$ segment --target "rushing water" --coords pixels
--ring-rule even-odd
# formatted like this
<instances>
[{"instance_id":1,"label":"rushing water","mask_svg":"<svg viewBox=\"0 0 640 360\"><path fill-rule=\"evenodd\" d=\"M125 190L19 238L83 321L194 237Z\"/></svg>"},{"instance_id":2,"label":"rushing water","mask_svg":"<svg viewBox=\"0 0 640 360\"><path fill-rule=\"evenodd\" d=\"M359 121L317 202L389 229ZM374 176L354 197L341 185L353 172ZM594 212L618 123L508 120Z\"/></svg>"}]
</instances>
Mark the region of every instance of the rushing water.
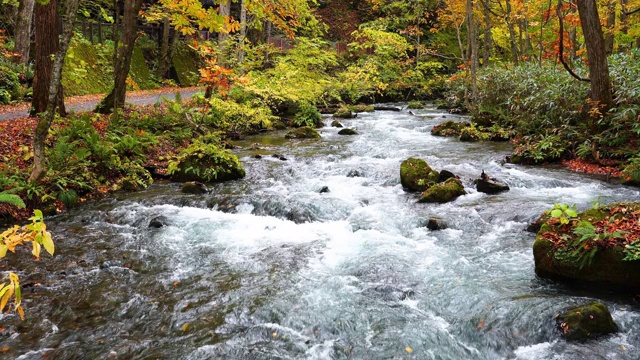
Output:
<instances>
[{"instance_id":1,"label":"rushing water","mask_svg":"<svg viewBox=\"0 0 640 360\"><path fill-rule=\"evenodd\" d=\"M555 359L640 359L640 307L631 298L577 290L535 277L531 247L535 236L524 231L527 224L556 202L575 204L583 210L596 200L602 203L639 199L639 191L555 168L500 165L510 145L491 143L462 143L455 139L432 137L429 129L450 116L435 110L422 110L415 117L407 112L375 112L342 122L359 130L359 136L339 136L335 128L323 127L321 141L284 141L281 131L241 141L237 153L249 175L242 181L214 185L212 193L202 196L180 194L178 184L157 184L147 190L84 206L48 221L57 241L57 256L36 262L26 261L8 263L22 269L27 318L23 323L13 315L3 315L0 337L1 357L25 359ZM421 157L437 170L447 169L461 176L468 194L449 204L417 204L415 194L404 193L399 181L399 164L408 157ZM555 329L554 315L565 307L596 299L606 302L621 333L585 343L566 343ZM491 196L476 192L470 182L483 171L510 184L510 192ZM443 218L450 228L430 232L424 225L431 216ZM162 215L167 227L149 228L150 220ZM276 153L286 156L286 161L269 156ZM355 170L362 176L347 176ZM329 193L318 192L327 185Z\"/></svg>"}]
</instances>

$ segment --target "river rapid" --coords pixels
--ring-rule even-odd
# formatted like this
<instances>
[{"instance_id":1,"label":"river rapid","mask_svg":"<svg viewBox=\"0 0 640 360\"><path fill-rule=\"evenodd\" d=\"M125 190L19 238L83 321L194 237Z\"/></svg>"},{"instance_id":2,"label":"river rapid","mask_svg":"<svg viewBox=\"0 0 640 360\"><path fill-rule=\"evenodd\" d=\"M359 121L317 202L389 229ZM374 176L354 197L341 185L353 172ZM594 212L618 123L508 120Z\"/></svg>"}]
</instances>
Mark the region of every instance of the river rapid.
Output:
<instances>
[{"instance_id":1,"label":"river rapid","mask_svg":"<svg viewBox=\"0 0 640 360\"><path fill-rule=\"evenodd\" d=\"M639 191L556 167L528 167L501 163L511 148L507 143L463 143L455 139L430 136L431 127L447 119L463 120L435 109L409 111L364 113L342 123L359 131L359 136L337 136L338 128L321 128L322 140L283 140L284 132L274 132L237 142L237 153L248 175L244 180L214 185L209 195L182 195L179 184L161 183L137 193L121 194L47 219L57 245L56 255L34 263L26 253L12 257L6 269L20 268L27 319L21 323L14 314L0 316L0 358L37 359L554 359L640 359L640 306L630 297L585 291L535 277L532 250L534 234L525 232L526 225L555 203L575 204L581 210L595 202L638 201ZM462 178L468 194L448 204L420 204L400 187L399 164L408 157L424 158L435 170L448 169ZM566 307L596 299L609 306L620 333L584 343L565 343L555 328L554 315ZM483 171L510 184L511 191L491 196L476 191L471 181ZM449 225L446 230L432 231L425 227L427 220L436 215ZM150 228L150 220L159 217L167 226ZM327 185L329 192L319 193Z\"/></svg>"}]
</instances>

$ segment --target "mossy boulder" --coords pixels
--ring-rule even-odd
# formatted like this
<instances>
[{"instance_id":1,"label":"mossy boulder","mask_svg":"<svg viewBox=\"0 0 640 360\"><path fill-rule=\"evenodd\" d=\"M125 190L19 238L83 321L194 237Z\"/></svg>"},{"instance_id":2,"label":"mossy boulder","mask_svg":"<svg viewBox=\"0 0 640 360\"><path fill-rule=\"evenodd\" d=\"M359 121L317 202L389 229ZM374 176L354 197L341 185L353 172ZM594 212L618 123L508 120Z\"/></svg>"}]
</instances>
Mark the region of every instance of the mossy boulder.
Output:
<instances>
[{"instance_id":1,"label":"mossy boulder","mask_svg":"<svg viewBox=\"0 0 640 360\"><path fill-rule=\"evenodd\" d=\"M317 139L321 138L320 134L313 128L308 126L305 126L289 131L285 136L286 139Z\"/></svg>"},{"instance_id":2,"label":"mossy boulder","mask_svg":"<svg viewBox=\"0 0 640 360\"><path fill-rule=\"evenodd\" d=\"M431 168L424 160L415 158L409 158L401 163L400 170L400 175L401 183L404 189L410 191L418 191L422 192L434 184L438 181L439 173Z\"/></svg>"},{"instance_id":3,"label":"mossy boulder","mask_svg":"<svg viewBox=\"0 0 640 360\"><path fill-rule=\"evenodd\" d=\"M346 119L353 118L357 117L357 113L353 113L350 108L346 107L339 108L333 115L334 118L344 118Z\"/></svg>"},{"instance_id":4,"label":"mossy boulder","mask_svg":"<svg viewBox=\"0 0 640 360\"><path fill-rule=\"evenodd\" d=\"M65 96L69 96L93 94L106 93L110 91L113 82L112 51L97 51L97 47L85 42L72 41L63 65L62 80Z\"/></svg>"},{"instance_id":5,"label":"mossy boulder","mask_svg":"<svg viewBox=\"0 0 640 360\"><path fill-rule=\"evenodd\" d=\"M129 74L130 79L133 80L133 90L143 90L154 89L159 86L153 80L152 75L146 62L144 57L143 50L139 47L134 47L134 50L132 54L131 64Z\"/></svg>"},{"instance_id":6,"label":"mossy boulder","mask_svg":"<svg viewBox=\"0 0 640 360\"><path fill-rule=\"evenodd\" d=\"M569 341L581 341L595 338L599 336L618 332L618 328L613 319L607 307L603 304L599 302L595 302L587 305L571 307L567 309L556 318L557 325L565 339Z\"/></svg>"},{"instance_id":7,"label":"mossy boulder","mask_svg":"<svg viewBox=\"0 0 640 360\"><path fill-rule=\"evenodd\" d=\"M360 134L355 130L350 128L343 128L345 129L341 129L338 133L338 135L356 135Z\"/></svg>"},{"instance_id":8,"label":"mossy boulder","mask_svg":"<svg viewBox=\"0 0 640 360\"><path fill-rule=\"evenodd\" d=\"M221 182L240 179L245 177L245 172L236 156L232 154L227 150L218 148L215 144L206 144L198 140L196 140L178 156L176 160L170 162L168 170L171 180L180 182L195 181L205 183Z\"/></svg>"},{"instance_id":9,"label":"mossy boulder","mask_svg":"<svg viewBox=\"0 0 640 360\"><path fill-rule=\"evenodd\" d=\"M472 127L467 127L462 129L461 128L459 140L463 142L476 142L482 140L486 140L484 139L489 137L484 135L487 135L483 133Z\"/></svg>"},{"instance_id":10,"label":"mossy boulder","mask_svg":"<svg viewBox=\"0 0 640 360\"><path fill-rule=\"evenodd\" d=\"M466 194L464 187L460 180L451 177L444 182L432 186L426 190L420 195L419 202L428 203L444 203L452 201L462 195Z\"/></svg>"},{"instance_id":11,"label":"mossy boulder","mask_svg":"<svg viewBox=\"0 0 640 360\"><path fill-rule=\"evenodd\" d=\"M179 85L184 86L193 86L197 85L200 77L196 59L200 58L194 50L186 46L181 46L176 49L174 56L171 61L173 69L176 72L171 74L177 78Z\"/></svg>"},{"instance_id":12,"label":"mossy boulder","mask_svg":"<svg viewBox=\"0 0 640 360\"><path fill-rule=\"evenodd\" d=\"M183 193L194 194L204 194L208 191L206 187L203 183L195 181L190 181L182 184L182 186L181 190Z\"/></svg>"},{"instance_id":13,"label":"mossy boulder","mask_svg":"<svg viewBox=\"0 0 640 360\"><path fill-rule=\"evenodd\" d=\"M423 109L425 108L424 104L420 101L410 101L408 104L408 109Z\"/></svg>"},{"instance_id":14,"label":"mossy boulder","mask_svg":"<svg viewBox=\"0 0 640 360\"><path fill-rule=\"evenodd\" d=\"M625 221L635 221L634 212L640 209L640 203L628 203L626 204L613 204L606 207L591 209L579 214L566 225L561 225L558 221L547 214L542 215L536 222L539 228L533 247L533 251L535 266L535 273L541 277L565 282L588 288L617 290L623 292L634 293L640 291L640 260L629 260L627 249L619 243L625 240L621 237L615 241L587 240L580 242L579 248L572 246L580 236L573 232L577 225L583 222L594 224ZM612 215L612 209L622 207L628 211L624 214L619 213ZM586 252L585 247L594 251Z\"/></svg>"},{"instance_id":15,"label":"mossy boulder","mask_svg":"<svg viewBox=\"0 0 640 360\"><path fill-rule=\"evenodd\" d=\"M431 134L435 136L444 136L448 137L455 136L460 136L462 129L470 126L470 122L457 122L449 120L438 125L434 126L432 130L431 129Z\"/></svg>"},{"instance_id":16,"label":"mossy boulder","mask_svg":"<svg viewBox=\"0 0 640 360\"><path fill-rule=\"evenodd\" d=\"M341 128L344 127L342 123L337 120L334 120L331 124L332 128L333 127Z\"/></svg>"},{"instance_id":17,"label":"mossy boulder","mask_svg":"<svg viewBox=\"0 0 640 360\"><path fill-rule=\"evenodd\" d=\"M351 107L351 111L358 113L365 112L372 112L374 111L374 107L373 105L359 104Z\"/></svg>"}]
</instances>

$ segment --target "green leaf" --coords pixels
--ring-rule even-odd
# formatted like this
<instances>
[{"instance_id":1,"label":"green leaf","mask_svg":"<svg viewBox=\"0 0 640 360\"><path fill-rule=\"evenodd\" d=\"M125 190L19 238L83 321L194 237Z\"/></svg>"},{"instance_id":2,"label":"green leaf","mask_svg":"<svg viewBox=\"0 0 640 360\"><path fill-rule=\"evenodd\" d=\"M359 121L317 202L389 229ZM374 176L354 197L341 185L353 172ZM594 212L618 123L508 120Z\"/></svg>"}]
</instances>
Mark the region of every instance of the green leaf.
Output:
<instances>
[{"instance_id":1,"label":"green leaf","mask_svg":"<svg viewBox=\"0 0 640 360\"><path fill-rule=\"evenodd\" d=\"M50 255L54 255L55 247L53 242L50 236L44 235L42 238L42 243L45 249Z\"/></svg>"},{"instance_id":2,"label":"green leaf","mask_svg":"<svg viewBox=\"0 0 640 360\"><path fill-rule=\"evenodd\" d=\"M571 209L567 209L566 211L565 209L566 214L570 217L577 217L577 212L575 210Z\"/></svg>"},{"instance_id":3,"label":"green leaf","mask_svg":"<svg viewBox=\"0 0 640 360\"><path fill-rule=\"evenodd\" d=\"M558 209L555 209L551 211L551 216L554 218L560 218L562 215L562 210Z\"/></svg>"}]
</instances>

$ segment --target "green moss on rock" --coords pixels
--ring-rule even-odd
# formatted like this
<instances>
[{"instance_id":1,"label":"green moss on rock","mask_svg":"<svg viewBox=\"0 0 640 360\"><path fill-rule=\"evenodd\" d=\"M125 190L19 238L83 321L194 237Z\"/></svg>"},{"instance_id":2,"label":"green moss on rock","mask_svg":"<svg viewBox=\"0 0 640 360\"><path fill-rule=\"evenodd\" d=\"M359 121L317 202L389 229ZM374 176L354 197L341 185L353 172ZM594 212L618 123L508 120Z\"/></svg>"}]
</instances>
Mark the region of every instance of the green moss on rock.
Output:
<instances>
[{"instance_id":1,"label":"green moss on rock","mask_svg":"<svg viewBox=\"0 0 640 360\"><path fill-rule=\"evenodd\" d=\"M434 126L432 130L431 129L431 134L435 136L460 136L462 129L470 126L470 122L457 122L449 120L438 125Z\"/></svg>"},{"instance_id":2,"label":"green moss on rock","mask_svg":"<svg viewBox=\"0 0 640 360\"><path fill-rule=\"evenodd\" d=\"M169 166L169 173L172 180L181 182L194 181L206 183L219 182L240 179L245 177L245 172L236 156L232 154L227 150L218 148L215 144L206 144L198 140L196 140L178 156L177 160L171 162Z\"/></svg>"},{"instance_id":3,"label":"green moss on rock","mask_svg":"<svg viewBox=\"0 0 640 360\"><path fill-rule=\"evenodd\" d=\"M152 75L145 60L142 49L139 47L135 47L132 56L131 64L130 69L129 76L135 83L139 89L143 90L154 89L159 86L153 80Z\"/></svg>"},{"instance_id":4,"label":"green moss on rock","mask_svg":"<svg viewBox=\"0 0 640 360\"><path fill-rule=\"evenodd\" d=\"M313 128L305 126L289 131L285 136L286 139L316 139L321 138L320 134Z\"/></svg>"},{"instance_id":5,"label":"green moss on rock","mask_svg":"<svg viewBox=\"0 0 640 360\"><path fill-rule=\"evenodd\" d=\"M595 302L587 305L571 307L567 309L556 318L557 324L565 339L569 341L578 341L591 339L599 336L617 332L618 328L613 319L609 311L605 305L599 302Z\"/></svg>"},{"instance_id":6,"label":"green moss on rock","mask_svg":"<svg viewBox=\"0 0 640 360\"><path fill-rule=\"evenodd\" d=\"M338 133L338 135L356 135L360 134L355 130L350 128L343 128L345 129L341 129Z\"/></svg>"},{"instance_id":7,"label":"green moss on rock","mask_svg":"<svg viewBox=\"0 0 640 360\"><path fill-rule=\"evenodd\" d=\"M79 42L73 41L69 49L63 66L62 79L62 83L64 87L65 96L70 96L106 93L110 91L113 81L113 71L111 60L112 51L108 51L102 47L103 51L98 51L100 45L92 45L86 42Z\"/></svg>"},{"instance_id":8,"label":"green moss on rock","mask_svg":"<svg viewBox=\"0 0 640 360\"><path fill-rule=\"evenodd\" d=\"M433 170L424 160L415 158L409 158L401 163L400 170L400 181L404 189L410 191L418 191L422 192L434 184L438 181L439 173Z\"/></svg>"},{"instance_id":9,"label":"green moss on rock","mask_svg":"<svg viewBox=\"0 0 640 360\"><path fill-rule=\"evenodd\" d=\"M358 115L357 114L352 112L350 108L346 107L343 107L339 109L333 114L334 119L335 118L346 118L346 119L350 118L354 118Z\"/></svg>"},{"instance_id":10,"label":"green moss on rock","mask_svg":"<svg viewBox=\"0 0 640 360\"><path fill-rule=\"evenodd\" d=\"M421 101L410 101L408 104L408 109L424 109L425 106L424 105Z\"/></svg>"},{"instance_id":11,"label":"green moss on rock","mask_svg":"<svg viewBox=\"0 0 640 360\"><path fill-rule=\"evenodd\" d=\"M174 57L171 59L173 67L179 83L182 86L196 86L199 80L199 72L196 60L198 57L194 50L187 47L180 47L176 49Z\"/></svg>"},{"instance_id":12,"label":"green moss on rock","mask_svg":"<svg viewBox=\"0 0 640 360\"><path fill-rule=\"evenodd\" d=\"M566 248L568 242L572 241L579 235L573 234L573 226L565 227L554 224L552 218L548 215L544 214L536 221L540 227L533 245L533 252L535 264L535 271L538 276L575 284L585 287L600 289L604 288L626 292L635 292L640 291L640 261L635 261L624 260L626 255L622 246L598 247L592 258L586 260L577 256L573 250ZM577 218L574 224L583 221L595 223L611 216L608 208L594 208L578 214ZM548 239L546 233L552 233L563 237L566 242L558 245ZM640 208L640 204L634 203L627 203L625 207L636 210ZM619 206L622 204L614 204L610 206Z\"/></svg>"},{"instance_id":13,"label":"green moss on rock","mask_svg":"<svg viewBox=\"0 0 640 360\"><path fill-rule=\"evenodd\" d=\"M432 186L422 193L419 199L419 202L434 203L444 203L449 202L454 200L458 197L462 195L466 194L464 187L460 180L453 178L448 178L445 182L437 184Z\"/></svg>"}]
</instances>

